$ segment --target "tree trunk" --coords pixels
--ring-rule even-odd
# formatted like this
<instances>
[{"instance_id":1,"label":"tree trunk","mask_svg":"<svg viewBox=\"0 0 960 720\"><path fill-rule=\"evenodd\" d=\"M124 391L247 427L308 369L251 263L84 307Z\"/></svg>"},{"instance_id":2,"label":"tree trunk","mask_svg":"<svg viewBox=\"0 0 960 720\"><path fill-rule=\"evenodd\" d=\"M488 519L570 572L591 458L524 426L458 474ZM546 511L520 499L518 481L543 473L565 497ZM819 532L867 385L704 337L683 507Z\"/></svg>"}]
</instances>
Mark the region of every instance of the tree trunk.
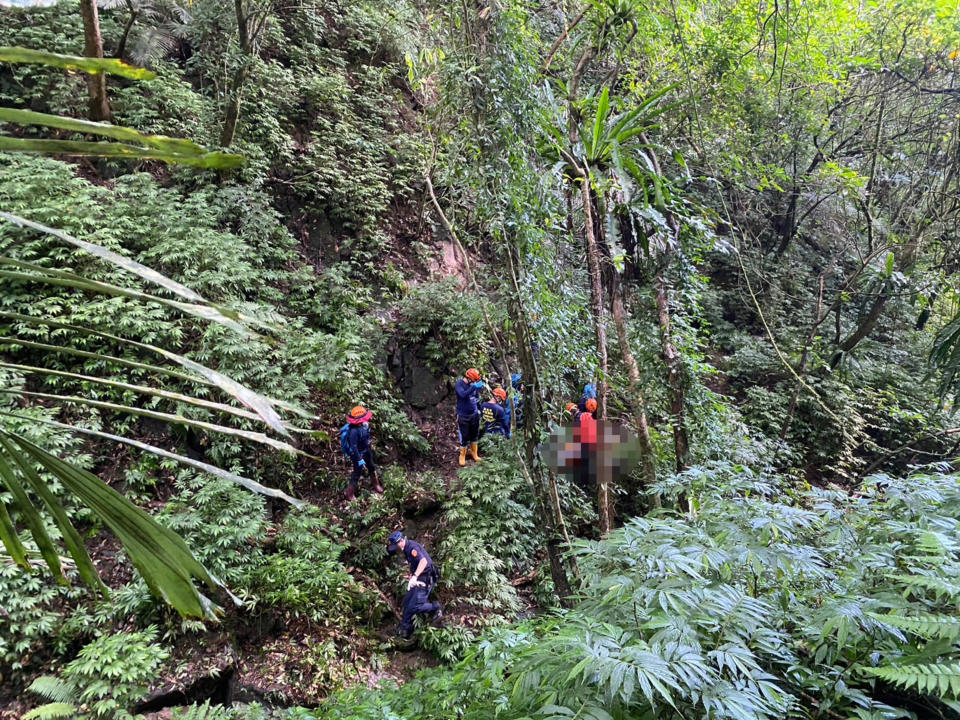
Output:
<instances>
[{"instance_id":1,"label":"tree trunk","mask_svg":"<svg viewBox=\"0 0 960 720\"><path fill-rule=\"evenodd\" d=\"M81 0L80 5L84 31L84 56L95 58L103 58L103 42L100 30L96 0ZM108 122L111 118L111 114L106 86L106 75L102 73L86 74L89 100L89 116L92 121Z\"/></svg>"},{"instance_id":2,"label":"tree trunk","mask_svg":"<svg viewBox=\"0 0 960 720\"><path fill-rule=\"evenodd\" d=\"M584 237L590 283L591 303L594 319L596 341L600 367L597 387L598 419L606 419L606 379L608 375L608 361L606 345L606 330L601 275L600 258L595 237L591 195L588 168L584 168L584 175L581 179L581 189L585 219L585 228ZM608 534L613 528L613 513L612 496L610 490L610 474L602 463L598 463L596 469L598 500L598 511L600 530L602 534Z\"/></svg>"},{"instance_id":3,"label":"tree trunk","mask_svg":"<svg viewBox=\"0 0 960 720\"><path fill-rule=\"evenodd\" d=\"M661 339L661 354L667 370L667 384L669 393L671 421L673 432L677 471L681 472L688 467L689 444L685 420L685 392L679 358L672 341L668 288L662 273L655 275L654 285Z\"/></svg>"},{"instance_id":4,"label":"tree trunk","mask_svg":"<svg viewBox=\"0 0 960 720\"><path fill-rule=\"evenodd\" d=\"M510 302L513 318L513 325L524 384L528 391L524 413L524 457L520 458L520 464L532 486L536 497L536 507L545 533L552 578L559 598L564 607L572 607L572 591L563 558L563 549L570 549L570 538L564 520L555 478L552 473L546 472L539 458L539 446L542 440L542 429L544 422L544 407L542 390L536 359L533 354L531 342L532 338L517 279L512 249L508 246L507 250L512 292ZM571 556L568 560L571 572L575 578L579 574L575 562Z\"/></svg>"},{"instance_id":5,"label":"tree trunk","mask_svg":"<svg viewBox=\"0 0 960 720\"><path fill-rule=\"evenodd\" d=\"M889 283L885 283L883 287L875 299L867 315L856 329L838 345L837 350L831 360L830 367L834 368L838 365L843 355L851 351L866 337L870 334L877 324L884 308L889 298Z\"/></svg>"},{"instance_id":6,"label":"tree trunk","mask_svg":"<svg viewBox=\"0 0 960 720\"><path fill-rule=\"evenodd\" d=\"M138 11L131 0L126 0L126 4L130 14L125 26L116 50L116 57L123 60L126 50L126 45L131 31L136 21L138 15Z\"/></svg>"},{"instance_id":7,"label":"tree trunk","mask_svg":"<svg viewBox=\"0 0 960 720\"><path fill-rule=\"evenodd\" d=\"M621 355L626 367L635 404L635 423L642 455L641 464L644 486L651 487L656 481L656 468L645 405L645 401L638 364L630 346L623 295L623 287L616 269L612 265L609 269L609 281L611 301L611 309L616 328ZM659 498L653 497L653 505L659 506Z\"/></svg>"}]
</instances>

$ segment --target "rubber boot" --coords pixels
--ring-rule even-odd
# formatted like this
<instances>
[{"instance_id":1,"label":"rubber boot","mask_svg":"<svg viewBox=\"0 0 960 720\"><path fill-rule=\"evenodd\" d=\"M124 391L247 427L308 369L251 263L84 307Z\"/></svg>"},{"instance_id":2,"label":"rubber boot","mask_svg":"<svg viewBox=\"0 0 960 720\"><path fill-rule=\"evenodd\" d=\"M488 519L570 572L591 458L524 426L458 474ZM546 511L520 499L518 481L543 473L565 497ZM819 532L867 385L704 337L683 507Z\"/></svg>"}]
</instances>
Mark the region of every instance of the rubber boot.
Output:
<instances>
[{"instance_id":1,"label":"rubber boot","mask_svg":"<svg viewBox=\"0 0 960 720\"><path fill-rule=\"evenodd\" d=\"M373 491L378 494L384 494L384 488L381 483L379 476L375 475L373 479L374 484Z\"/></svg>"},{"instance_id":2,"label":"rubber boot","mask_svg":"<svg viewBox=\"0 0 960 720\"><path fill-rule=\"evenodd\" d=\"M460 447L459 452L459 465L462 467L466 465L466 459L467 447Z\"/></svg>"},{"instance_id":3,"label":"rubber boot","mask_svg":"<svg viewBox=\"0 0 960 720\"><path fill-rule=\"evenodd\" d=\"M351 485L349 485L345 493L346 501L351 502L356 499L356 493L355 488Z\"/></svg>"},{"instance_id":4,"label":"rubber boot","mask_svg":"<svg viewBox=\"0 0 960 720\"><path fill-rule=\"evenodd\" d=\"M478 455L478 444L475 442L470 444L469 448L470 456L475 462L479 462L481 459Z\"/></svg>"}]
</instances>

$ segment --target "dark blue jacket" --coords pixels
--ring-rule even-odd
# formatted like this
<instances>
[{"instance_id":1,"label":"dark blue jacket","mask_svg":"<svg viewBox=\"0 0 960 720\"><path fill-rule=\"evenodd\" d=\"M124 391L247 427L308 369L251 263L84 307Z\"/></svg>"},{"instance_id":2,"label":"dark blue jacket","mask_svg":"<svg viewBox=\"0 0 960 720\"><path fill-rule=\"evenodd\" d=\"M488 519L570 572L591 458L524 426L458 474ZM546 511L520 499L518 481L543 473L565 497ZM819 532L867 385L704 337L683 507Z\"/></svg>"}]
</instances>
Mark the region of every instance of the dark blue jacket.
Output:
<instances>
[{"instance_id":1,"label":"dark blue jacket","mask_svg":"<svg viewBox=\"0 0 960 720\"><path fill-rule=\"evenodd\" d=\"M501 405L491 402L485 402L480 405L481 420L484 424L484 433L489 434L498 434L510 437L510 430L509 417Z\"/></svg>"},{"instance_id":2,"label":"dark blue jacket","mask_svg":"<svg viewBox=\"0 0 960 720\"><path fill-rule=\"evenodd\" d=\"M433 569L433 562L426 550L418 543L409 539L406 539L403 551L410 568L410 574L414 574L422 559L426 557L427 565L424 574L430 573Z\"/></svg>"},{"instance_id":3,"label":"dark blue jacket","mask_svg":"<svg viewBox=\"0 0 960 720\"><path fill-rule=\"evenodd\" d=\"M479 389L462 377L456 384L455 389L457 397L457 416L463 418L472 418L478 414Z\"/></svg>"},{"instance_id":4,"label":"dark blue jacket","mask_svg":"<svg viewBox=\"0 0 960 720\"><path fill-rule=\"evenodd\" d=\"M348 454L354 463L358 463L370 449L370 435L368 423L360 423L362 424L350 425L347 431L347 446Z\"/></svg>"}]
</instances>

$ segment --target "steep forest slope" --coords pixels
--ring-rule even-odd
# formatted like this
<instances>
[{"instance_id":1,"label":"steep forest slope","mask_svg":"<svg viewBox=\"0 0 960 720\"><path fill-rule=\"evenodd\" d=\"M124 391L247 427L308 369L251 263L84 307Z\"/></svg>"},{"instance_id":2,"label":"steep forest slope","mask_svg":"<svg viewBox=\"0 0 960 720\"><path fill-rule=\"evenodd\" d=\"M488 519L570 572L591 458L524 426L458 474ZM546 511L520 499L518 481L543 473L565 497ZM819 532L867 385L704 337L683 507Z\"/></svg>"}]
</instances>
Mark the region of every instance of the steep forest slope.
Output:
<instances>
[{"instance_id":1,"label":"steep forest slope","mask_svg":"<svg viewBox=\"0 0 960 720\"><path fill-rule=\"evenodd\" d=\"M0 716L259 718L955 718L960 710L960 511L954 402L960 359L957 226L960 209L960 11L956 0L889 3L583 2L384 0L131 1L98 3L103 53L154 72L145 80L26 62L0 63L0 107L92 119L243 156L241 167L216 168L69 152L0 152L0 209L142 262L199 295L203 308L176 304L144 278L45 232L1 220L0 500L9 508L0 558ZM92 473L175 532L223 588L203 590L221 607L217 621L180 616L132 563L115 530L45 463L16 464L10 438L23 438ZM550 446L588 381L597 383L598 415L636 436L636 463L582 482L552 468ZM480 462L458 467L453 383L472 365L524 409L512 438L483 437ZM0 8L0 45L90 56L91 1ZM411 647L392 639L407 572L386 554L386 537L398 528L425 545L441 567L442 622L420 624ZM69 582L61 585L16 490L36 477L75 527L109 593L92 590L57 516L44 518ZM344 499L351 462L341 454L339 428L357 403L373 410L372 433L386 492ZM5 114L0 148L40 139L93 140L73 126L24 124ZM284 411L274 434L235 393L200 367L225 375ZM30 572L18 566L7 528L22 539Z\"/></svg>"}]
</instances>

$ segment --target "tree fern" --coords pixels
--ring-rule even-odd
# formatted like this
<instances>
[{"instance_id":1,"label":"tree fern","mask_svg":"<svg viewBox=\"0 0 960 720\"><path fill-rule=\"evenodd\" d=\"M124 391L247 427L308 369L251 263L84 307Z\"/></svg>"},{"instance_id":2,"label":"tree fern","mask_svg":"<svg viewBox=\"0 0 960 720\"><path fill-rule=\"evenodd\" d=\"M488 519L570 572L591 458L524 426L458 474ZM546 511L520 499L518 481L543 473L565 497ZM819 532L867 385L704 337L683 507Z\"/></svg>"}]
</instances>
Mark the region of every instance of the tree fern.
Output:
<instances>
[{"instance_id":1,"label":"tree fern","mask_svg":"<svg viewBox=\"0 0 960 720\"><path fill-rule=\"evenodd\" d=\"M947 664L943 663L897 666L889 666L873 668L864 668L864 672L906 689L914 689L919 692L936 695L939 697L954 698L960 697L960 663Z\"/></svg>"}]
</instances>

